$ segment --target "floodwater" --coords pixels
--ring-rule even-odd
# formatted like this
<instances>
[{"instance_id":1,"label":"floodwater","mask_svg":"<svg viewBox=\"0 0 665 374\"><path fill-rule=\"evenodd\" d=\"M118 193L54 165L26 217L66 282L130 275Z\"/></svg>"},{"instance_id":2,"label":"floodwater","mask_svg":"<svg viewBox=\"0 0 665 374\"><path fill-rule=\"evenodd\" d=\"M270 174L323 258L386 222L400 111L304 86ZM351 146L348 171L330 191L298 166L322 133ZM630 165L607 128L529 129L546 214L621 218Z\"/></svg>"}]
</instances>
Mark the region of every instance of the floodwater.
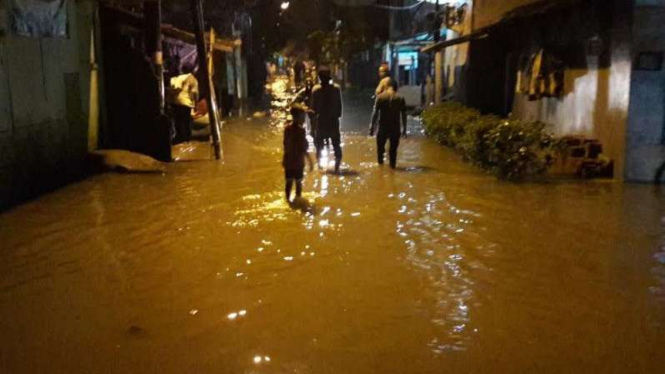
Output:
<instances>
[{"instance_id":1,"label":"floodwater","mask_svg":"<svg viewBox=\"0 0 665 374\"><path fill-rule=\"evenodd\" d=\"M341 175L316 171L305 176L305 201L289 208L282 195L280 115L229 122L223 132L224 162L185 160L169 165L166 175L99 175L60 190L0 215L0 373L595 373L661 373L665 364L665 196L655 187L600 181L565 181L519 184L498 181L461 162L453 153L418 135L403 141L397 170L375 166L373 140L365 137L369 101L350 94L344 123L345 161Z\"/></svg>"}]
</instances>

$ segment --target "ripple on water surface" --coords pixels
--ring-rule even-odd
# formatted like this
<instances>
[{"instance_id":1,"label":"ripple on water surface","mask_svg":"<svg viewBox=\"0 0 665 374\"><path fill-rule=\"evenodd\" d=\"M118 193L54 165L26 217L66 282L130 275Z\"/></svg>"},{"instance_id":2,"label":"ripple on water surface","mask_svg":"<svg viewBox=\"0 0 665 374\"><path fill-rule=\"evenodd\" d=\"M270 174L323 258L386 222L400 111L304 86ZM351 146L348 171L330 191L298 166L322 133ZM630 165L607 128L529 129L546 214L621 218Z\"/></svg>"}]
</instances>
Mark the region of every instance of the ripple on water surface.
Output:
<instances>
[{"instance_id":1,"label":"ripple on water surface","mask_svg":"<svg viewBox=\"0 0 665 374\"><path fill-rule=\"evenodd\" d=\"M544 372L657 372L665 363L659 349L665 345L665 273L663 199L660 192L638 186L609 183L568 183L512 184L499 182L460 162L454 154L420 137L411 137L402 142L398 171L375 165L374 140L346 133L342 174L316 170L305 176L303 198L289 205L283 197L280 132L290 94L278 83L270 117L253 116L230 122L224 129L224 160L220 162L181 162L170 165L165 176L101 175L66 188L0 215L0 322L4 360L0 360L2 372L100 372L180 372L439 373L443 367L452 372L521 371ZM326 153L328 168L333 159Z\"/></svg>"}]
</instances>

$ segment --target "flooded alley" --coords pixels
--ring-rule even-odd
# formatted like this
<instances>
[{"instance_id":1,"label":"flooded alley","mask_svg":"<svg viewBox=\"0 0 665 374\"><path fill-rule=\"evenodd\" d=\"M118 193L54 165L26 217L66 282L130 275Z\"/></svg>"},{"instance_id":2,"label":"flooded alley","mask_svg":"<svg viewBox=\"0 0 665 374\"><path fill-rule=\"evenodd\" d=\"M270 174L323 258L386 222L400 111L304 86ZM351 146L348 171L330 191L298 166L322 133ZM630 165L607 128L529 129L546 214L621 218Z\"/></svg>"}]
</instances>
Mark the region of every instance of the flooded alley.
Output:
<instances>
[{"instance_id":1,"label":"flooded alley","mask_svg":"<svg viewBox=\"0 0 665 374\"><path fill-rule=\"evenodd\" d=\"M555 181L517 184L500 181L461 161L456 154L419 135L415 126L401 145L397 171L375 165L375 140L366 136L372 100L359 94L346 93L346 110L342 125L345 156L340 175L315 170L304 179L305 202L291 208L283 198L283 172L281 166L283 112L264 118L244 118L228 122L222 131L224 161L188 160L169 164L164 175L100 174L0 214L0 373L456 373L658 373L665 364L665 195L657 187L606 181Z\"/></svg>"}]
</instances>

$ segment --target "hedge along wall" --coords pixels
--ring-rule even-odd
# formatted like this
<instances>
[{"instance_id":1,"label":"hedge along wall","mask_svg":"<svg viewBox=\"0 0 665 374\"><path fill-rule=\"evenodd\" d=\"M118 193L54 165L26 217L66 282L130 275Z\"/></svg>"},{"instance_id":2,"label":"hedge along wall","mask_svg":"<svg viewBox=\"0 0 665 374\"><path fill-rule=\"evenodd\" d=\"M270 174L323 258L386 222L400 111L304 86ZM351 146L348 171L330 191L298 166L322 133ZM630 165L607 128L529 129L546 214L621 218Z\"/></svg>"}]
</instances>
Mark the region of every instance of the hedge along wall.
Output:
<instances>
[{"instance_id":1,"label":"hedge along wall","mask_svg":"<svg viewBox=\"0 0 665 374\"><path fill-rule=\"evenodd\" d=\"M545 132L546 124L539 122L527 122L502 118L491 115L482 115L479 111L464 106L457 102L445 102L426 109L423 113L423 120L426 134L442 144L454 148L466 159L483 169L503 179L519 180L544 174L552 164L554 150L558 145L550 134Z\"/></svg>"}]
</instances>

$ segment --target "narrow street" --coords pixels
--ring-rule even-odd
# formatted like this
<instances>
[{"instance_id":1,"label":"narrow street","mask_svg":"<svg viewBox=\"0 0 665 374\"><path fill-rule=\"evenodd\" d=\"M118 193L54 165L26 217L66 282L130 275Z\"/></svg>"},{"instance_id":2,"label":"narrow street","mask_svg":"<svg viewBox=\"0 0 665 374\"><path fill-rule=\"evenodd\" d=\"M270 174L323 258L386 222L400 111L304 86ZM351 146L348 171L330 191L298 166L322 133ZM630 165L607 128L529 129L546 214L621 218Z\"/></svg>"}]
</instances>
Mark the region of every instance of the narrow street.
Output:
<instances>
[{"instance_id":1,"label":"narrow street","mask_svg":"<svg viewBox=\"0 0 665 374\"><path fill-rule=\"evenodd\" d=\"M401 145L397 171L375 165L375 140L366 136L372 101L362 94L347 92L343 122L344 160L341 176L316 170L306 175L304 185L306 203L291 209L284 199L281 160L283 114L230 121L222 131L224 162L190 160L169 164L165 175L100 174L0 214L0 373L481 373L657 373L665 364L665 219L665 199L658 187L606 181L557 181L518 184L502 182L461 161L455 153L418 134L415 122Z\"/></svg>"}]
</instances>

